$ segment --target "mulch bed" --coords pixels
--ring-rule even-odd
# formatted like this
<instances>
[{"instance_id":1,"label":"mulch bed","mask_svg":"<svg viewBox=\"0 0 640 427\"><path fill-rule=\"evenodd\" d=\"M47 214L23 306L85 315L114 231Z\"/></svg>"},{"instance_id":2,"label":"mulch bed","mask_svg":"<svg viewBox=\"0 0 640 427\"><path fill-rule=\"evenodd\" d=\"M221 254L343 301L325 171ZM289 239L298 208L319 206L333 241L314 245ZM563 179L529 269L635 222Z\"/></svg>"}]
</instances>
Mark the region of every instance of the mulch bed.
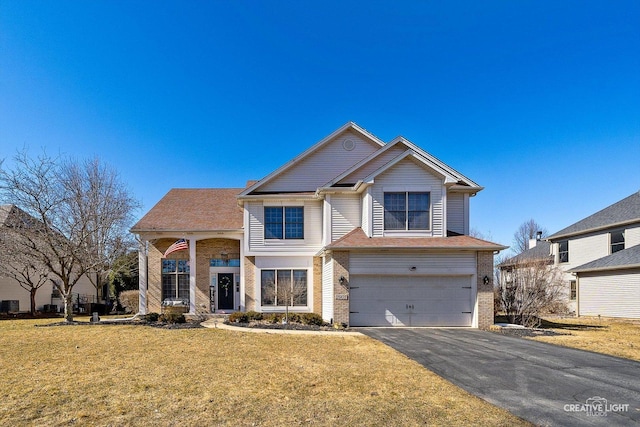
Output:
<instances>
[{"instance_id":1,"label":"mulch bed","mask_svg":"<svg viewBox=\"0 0 640 427\"><path fill-rule=\"evenodd\" d=\"M34 325L37 327L64 326L101 326L124 325L145 326L164 329L185 329L204 328L199 322L188 321L183 323L172 323L156 321L157 322L150 322L138 320L133 320L131 321L109 322L90 322L82 321L64 322L66 321L51 323L52 324Z\"/></svg>"},{"instance_id":2,"label":"mulch bed","mask_svg":"<svg viewBox=\"0 0 640 427\"><path fill-rule=\"evenodd\" d=\"M257 322L241 323L231 322L227 322L224 323L233 326L243 327L250 328L269 329L274 330L296 330L319 331L335 331L339 332L342 329L337 329L331 326L308 325L297 323L293 323L283 324L279 323Z\"/></svg>"},{"instance_id":3,"label":"mulch bed","mask_svg":"<svg viewBox=\"0 0 640 427\"><path fill-rule=\"evenodd\" d=\"M564 333L546 329L528 328L501 328L499 329L491 329L490 332L511 336L520 337L528 337L549 336L568 335L572 335L569 333Z\"/></svg>"}]
</instances>

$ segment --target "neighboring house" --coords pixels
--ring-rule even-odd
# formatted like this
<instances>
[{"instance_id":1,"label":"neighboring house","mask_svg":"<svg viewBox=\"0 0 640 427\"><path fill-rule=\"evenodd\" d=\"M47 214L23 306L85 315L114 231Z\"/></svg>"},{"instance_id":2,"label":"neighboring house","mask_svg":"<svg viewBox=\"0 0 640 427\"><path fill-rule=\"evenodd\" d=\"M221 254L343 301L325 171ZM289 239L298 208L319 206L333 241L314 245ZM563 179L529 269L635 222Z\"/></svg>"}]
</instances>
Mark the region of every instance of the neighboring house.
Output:
<instances>
[{"instance_id":1,"label":"neighboring house","mask_svg":"<svg viewBox=\"0 0 640 427\"><path fill-rule=\"evenodd\" d=\"M4 271L0 272L0 301L17 301L18 307L16 311L13 306L11 311L15 311L26 312L30 310L30 295L29 291L25 289L13 278L8 276L8 268L5 264ZM36 291L36 310L41 311L51 311L58 312L62 310L64 306L64 302L60 296L59 292L55 290L53 285L55 278L53 276ZM84 303L96 303L96 289L91 283L88 278L82 277L74 287L74 311L77 312L84 310ZM26 213L14 205L0 205L0 227L8 227L18 219L29 217ZM0 250L6 254L8 250L4 244L0 240ZM16 303L4 303L4 307L12 306Z\"/></svg>"},{"instance_id":2,"label":"neighboring house","mask_svg":"<svg viewBox=\"0 0 640 427\"><path fill-rule=\"evenodd\" d=\"M576 311L577 315L640 318L640 191L548 237L555 263L565 270L565 278L575 292L577 300Z\"/></svg>"},{"instance_id":3,"label":"neighboring house","mask_svg":"<svg viewBox=\"0 0 640 427\"><path fill-rule=\"evenodd\" d=\"M325 320L356 326L469 326L485 328L493 323L493 295L491 282L494 252L507 247L469 236L469 201L482 187L402 137L385 143L354 123L348 123L261 180L236 189L171 189L132 229L143 243L140 252L140 313L159 312L165 304L185 304L190 314L239 311L282 312L288 306L290 311L319 313ZM185 239L189 249L163 254L177 239Z\"/></svg>"},{"instance_id":4,"label":"neighboring house","mask_svg":"<svg viewBox=\"0 0 640 427\"><path fill-rule=\"evenodd\" d=\"M497 266L500 272L499 277L501 287L507 286L517 275L516 270L522 268L541 268L541 266L548 266L547 269L555 268L554 257L551 252L551 243L541 239L542 232L538 232L537 238L530 240L528 249L514 256L503 261ZM575 293L575 287L573 291L568 283L565 292L564 288L561 302L563 311L566 307L567 312L575 312L576 308L575 303L576 298ZM544 278L549 282L559 279L560 272L553 274L548 270L546 275L539 275Z\"/></svg>"}]
</instances>

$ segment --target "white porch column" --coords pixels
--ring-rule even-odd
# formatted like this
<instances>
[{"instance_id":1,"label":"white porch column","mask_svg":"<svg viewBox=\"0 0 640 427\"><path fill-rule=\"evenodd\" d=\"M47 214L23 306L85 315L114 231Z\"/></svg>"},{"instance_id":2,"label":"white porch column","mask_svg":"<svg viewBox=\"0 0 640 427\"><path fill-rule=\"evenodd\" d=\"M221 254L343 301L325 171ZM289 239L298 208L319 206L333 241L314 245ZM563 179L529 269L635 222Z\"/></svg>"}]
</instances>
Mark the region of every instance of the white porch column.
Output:
<instances>
[{"instance_id":1,"label":"white porch column","mask_svg":"<svg viewBox=\"0 0 640 427\"><path fill-rule=\"evenodd\" d=\"M148 268L147 241L142 239L139 243L139 252L138 256L139 260L139 314L143 315L147 315L147 273Z\"/></svg>"},{"instance_id":2,"label":"white porch column","mask_svg":"<svg viewBox=\"0 0 640 427\"><path fill-rule=\"evenodd\" d=\"M190 284L190 290L189 297L190 301L189 314L196 314L196 238L189 238L189 248L190 260L189 264L190 268L190 278L189 276Z\"/></svg>"}]
</instances>

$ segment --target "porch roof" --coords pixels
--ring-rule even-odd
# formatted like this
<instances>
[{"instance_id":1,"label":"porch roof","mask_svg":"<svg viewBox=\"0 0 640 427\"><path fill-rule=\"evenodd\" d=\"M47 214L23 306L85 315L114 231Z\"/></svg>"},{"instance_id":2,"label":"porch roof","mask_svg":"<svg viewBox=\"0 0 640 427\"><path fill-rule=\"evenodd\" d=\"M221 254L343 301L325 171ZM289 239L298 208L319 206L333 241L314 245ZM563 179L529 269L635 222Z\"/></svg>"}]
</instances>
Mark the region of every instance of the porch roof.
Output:
<instances>
[{"instance_id":1,"label":"porch roof","mask_svg":"<svg viewBox=\"0 0 640 427\"><path fill-rule=\"evenodd\" d=\"M507 249L507 247L499 244L475 238L467 235L443 237L367 237L361 228L357 228L326 247L327 250L375 249L412 249L467 250L494 251Z\"/></svg>"},{"instance_id":2,"label":"porch roof","mask_svg":"<svg viewBox=\"0 0 640 427\"><path fill-rule=\"evenodd\" d=\"M172 189L146 214L131 228L132 233L167 231L222 231L241 230L243 226L243 213L242 208L238 206L236 196L245 189L242 188L210 188L206 189Z\"/></svg>"}]
</instances>

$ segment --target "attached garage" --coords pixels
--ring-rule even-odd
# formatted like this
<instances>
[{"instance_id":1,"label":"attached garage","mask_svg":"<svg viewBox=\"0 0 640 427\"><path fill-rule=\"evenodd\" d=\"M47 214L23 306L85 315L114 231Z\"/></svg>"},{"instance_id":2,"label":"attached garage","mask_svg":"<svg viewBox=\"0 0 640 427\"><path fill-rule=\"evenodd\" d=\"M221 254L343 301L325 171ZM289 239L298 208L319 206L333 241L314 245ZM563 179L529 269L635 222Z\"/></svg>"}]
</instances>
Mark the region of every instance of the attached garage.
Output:
<instances>
[{"instance_id":1,"label":"attached garage","mask_svg":"<svg viewBox=\"0 0 640 427\"><path fill-rule=\"evenodd\" d=\"M356 275L351 277L350 294L350 325L358 326L471 326L473 314L472 285L472 276L390 276Z\"/></svg>"},{"instance_id":2,"label":"attached garage","mask_svg":"<svg viewBox=\"0 0 640 427\"><path fill-rule=\"evenodd\" d=\"M350 275L349 292L349 322L351 326L448 326L469 327L473 325L476 299L476 290L474 285L476 270L476 256L475 252L457 253L351 253L349 264Z\"/></svg>"}]
</instances>

